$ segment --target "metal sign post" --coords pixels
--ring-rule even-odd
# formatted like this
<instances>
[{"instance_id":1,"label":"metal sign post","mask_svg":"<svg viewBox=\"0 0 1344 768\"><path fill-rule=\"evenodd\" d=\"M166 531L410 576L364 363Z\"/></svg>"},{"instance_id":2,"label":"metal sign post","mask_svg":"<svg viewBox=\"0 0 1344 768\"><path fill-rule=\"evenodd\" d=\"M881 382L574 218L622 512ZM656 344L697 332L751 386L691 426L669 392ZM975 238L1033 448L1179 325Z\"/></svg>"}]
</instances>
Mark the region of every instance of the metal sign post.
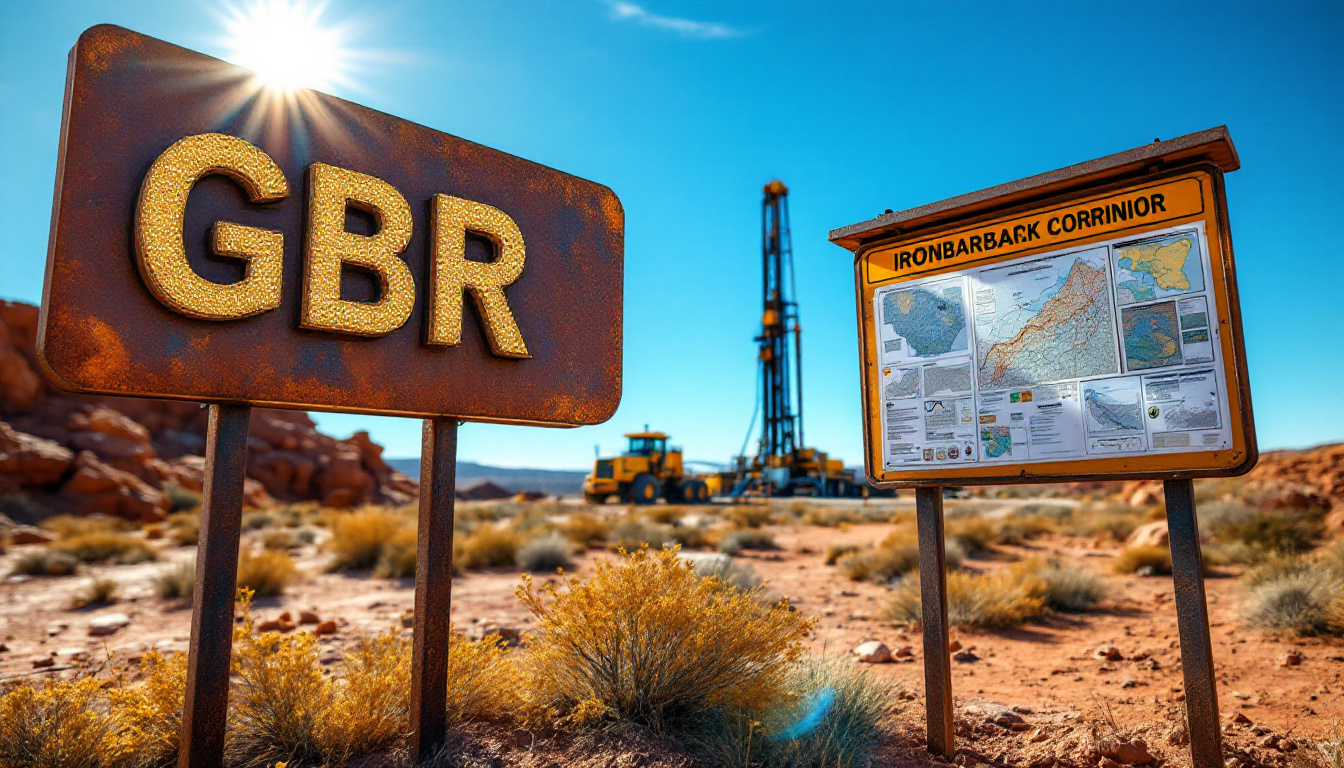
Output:
<instances>
[{"instance_id":1,"label":"metal sign post","mask_svg":"<svg viewBox=\"0 0 1344 768\"><path fill-rule=\"evenodd\" d=\"M927 746L930 752L950 759L955 751L954 740L955 736L953 716L954 704L951 686L949 625L946 573L945 532L942 487L921 487L916 489L917 528L921 592L922 635L924 656Z\"/></svg>"},{"instance_id":2,"label":"metal sign post","mask_svg":"<svg viewBox=\"0 0 1344 768\"><path fill-rule=\"evenodd\" d=\"M876 488L916 488L930 751L949 757L953 751L941 486L1120 480L1164 480L1192 751L1196 768L1221 767L1217 701L1191 479L1244 475L1258 460L1223 175L1240 167L1227 129L1219 127L875 219L832 231L830 240L853 251L867 479Z\"/></svg>"},{"instance_id":3,"label":"metal sign post","mask_svg":"<svg viewBox=\"0 0 1344 768\"><path fill-rule=\"evenodd\" d=\"M581 426L608 420L621 395L624 213L613 191L601 185L321 93L280 100L267 98L250 71L119 27L101 24L83 33L70 55L38 347L43 373L61 389L88 394L177 399L211 404L180 765L184 768L221 768L226 724L234 605L251 407L271 407L421 418L425 421L419 518L411 697L411 751L429 757L445 742L456 444L459 423L466 420L539 426ZM371 233L345 229L351 208L373 221Z\"/></svg>"}]
</instances>

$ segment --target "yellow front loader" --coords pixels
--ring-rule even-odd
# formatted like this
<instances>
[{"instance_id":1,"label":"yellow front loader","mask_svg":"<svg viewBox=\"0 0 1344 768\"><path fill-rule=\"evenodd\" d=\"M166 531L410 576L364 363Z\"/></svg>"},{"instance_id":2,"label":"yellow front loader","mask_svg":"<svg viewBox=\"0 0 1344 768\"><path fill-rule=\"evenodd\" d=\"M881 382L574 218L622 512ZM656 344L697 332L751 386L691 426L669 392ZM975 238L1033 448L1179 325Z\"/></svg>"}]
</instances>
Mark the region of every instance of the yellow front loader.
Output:
<instances>
[{"instance_id":1,"label":"yellow front loader","mask_svg":"<svg viewBox=\"0 0 1344 768\"><path fill-rule=\"evenodd\" d=\"M625 502L635 504L651 504L662 498L673 503L707 503L710 497L710 490L705 481L685 473L681 448L667 446L668 434L652 431L647 431L625 434L629 442L626 451L618 457L596 459L592 472L584 479L584 496L591 503L604 503L610 496L617 495Z\"/></svg>"}]
</instances>

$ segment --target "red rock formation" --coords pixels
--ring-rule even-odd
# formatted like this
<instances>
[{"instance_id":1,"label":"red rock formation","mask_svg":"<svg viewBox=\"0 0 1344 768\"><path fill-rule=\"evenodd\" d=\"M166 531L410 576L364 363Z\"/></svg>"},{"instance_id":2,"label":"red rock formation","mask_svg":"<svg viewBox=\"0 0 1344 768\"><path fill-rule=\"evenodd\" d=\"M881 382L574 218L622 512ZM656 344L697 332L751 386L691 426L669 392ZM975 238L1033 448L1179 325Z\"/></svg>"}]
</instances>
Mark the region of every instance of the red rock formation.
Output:
<instances>
[{"instance_id":1,"label":"red rock formation","mask_svg":"<svg viewBox=\"0 0 1344 768\"><path fill-rule=\"evenodd\" d=\"M55 390L39 372L35 349L38 309L28 304L0 301L0 452L0 494L22 492L49 513L109 514L137 520L161 519L170 507L163 488L169 484L199 492L203 484L207 411L199 403L75 395ZM418 493L417 482L393 470L381 459L382 450L363 431L342 442L319 432L311 419L303 412L255 409L251 422L246 500L251 506L263 506L277 499L289 501L315 500L330 506L351 506L364 503L410 503Z\"/></svg>"}]
</instances>

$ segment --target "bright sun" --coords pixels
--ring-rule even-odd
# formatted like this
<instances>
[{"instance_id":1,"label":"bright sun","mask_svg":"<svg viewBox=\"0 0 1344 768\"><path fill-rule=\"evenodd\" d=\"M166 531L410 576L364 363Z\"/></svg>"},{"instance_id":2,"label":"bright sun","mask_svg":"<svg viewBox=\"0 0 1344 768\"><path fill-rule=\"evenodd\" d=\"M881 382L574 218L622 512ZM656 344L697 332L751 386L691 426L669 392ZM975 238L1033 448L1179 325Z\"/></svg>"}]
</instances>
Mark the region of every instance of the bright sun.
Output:
<instances>
[{"instance_id":1,"label":"bright sun","mask_svg":"<svg viewBox=\"0 0 1344 768\"><path fill-rule=\"evenodd\" d=\"M325 3L308 3L301 0L253 0L245 6L231 8L225 21L230 61L255 72L264 86L284 91L306 88L329 90L344 78L347 54L340 32L335 28L323 26L320 18L325 8Z\"/></svg>"}]
</instances>

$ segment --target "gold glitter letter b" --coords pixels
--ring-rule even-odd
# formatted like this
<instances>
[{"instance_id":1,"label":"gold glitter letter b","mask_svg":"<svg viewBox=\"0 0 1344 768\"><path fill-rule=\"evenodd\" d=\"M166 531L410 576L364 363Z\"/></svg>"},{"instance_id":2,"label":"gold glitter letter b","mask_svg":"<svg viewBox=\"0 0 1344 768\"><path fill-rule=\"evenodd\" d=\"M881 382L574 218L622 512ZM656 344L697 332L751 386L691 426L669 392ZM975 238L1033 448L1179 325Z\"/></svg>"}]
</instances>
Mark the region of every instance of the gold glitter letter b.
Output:
<instances>
[{"instance_id":1,"label":"gold glitter letter b","mask_svg":"<svg viewBox=\"0 0 1344 768\"><path fill-rule=\"evenodd\" d=\"M135 245L139 271L153 295L170 308L189 317L210 320L230 320L252 316L278 307L281 300L283 237L281 233L227 222L218 222L213 231L213 248L218 255L247 259L245 279L233 284L218 284L202 278L191 268L186 255L183 232L186 201L193 185L208 173L222 173L241 183L253 203L267 203L282 199L289 193L283 172L267 154L242 139L220 134L202 134L178 140L158 157L143 180L135 220Z\"/></svg>"},{"instance_id":2,"label":"gold glitter letter b","mask_svg":"<svg viewBox=\"0 0 1344 768\"><path fill-rule=\"evenodd\" d=\"M502 211L487 205L441 194L435 196L433 208L433 256L431 260L431 298L427 344L433 345L457 345L461 341L464 289L470 291L480 310L486 335L493 353L499 357L526 358L530 356L502 289L515 281L524 270L525 250L522 235L514 221ZM491 264L467 260L464 251L467 230L487 236L496 245L497 257Z\"/></svg>"},{"instance_id":3,"label":"gold glitter letter b","mask_svg":"<svg viewBox=\"0 0 1344 768\"><path fill-rule=\"evenodd\" d=\"M411 271L399 255L406 247L412 235L412 214L406 199L389 184L372 176L316 162L309 169L309 216L301 327L364 336L383 336L400 328L411 315L416 291ZM375 271L381 283L380 300L370 303L340 299L342 266L346 263ZM373 236L361 236L345 230L346 209L349 204L374 215L379 229Z\"/></svg>"}]
</instances>

